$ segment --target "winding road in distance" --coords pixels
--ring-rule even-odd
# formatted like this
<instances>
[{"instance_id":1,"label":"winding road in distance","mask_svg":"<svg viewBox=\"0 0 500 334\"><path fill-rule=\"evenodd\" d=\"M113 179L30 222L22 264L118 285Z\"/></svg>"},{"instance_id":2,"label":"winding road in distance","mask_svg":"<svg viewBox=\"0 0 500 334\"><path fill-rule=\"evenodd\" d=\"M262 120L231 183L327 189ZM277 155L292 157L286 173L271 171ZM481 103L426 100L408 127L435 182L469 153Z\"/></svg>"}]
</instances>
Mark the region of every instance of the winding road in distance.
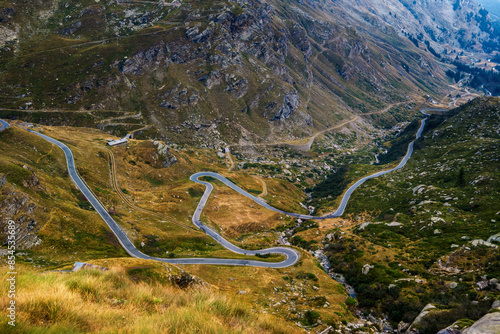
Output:
<instances>
[{"instance_id":1,"label":"winding road in distance","mask_svg":"<svg viewBox=\"0 0 500 334\"><path fill-rule=\"evenodd\" d=\"M286 256L286 259L280 262L267 262L252 260L209 258L180 258L168 259L149 256L138 250L120 226L114 220L77 173L72 152L69 147L59 141L38 132L26 128L26 130L37 135L62 149L65 155L68 170L70 177L115 235L121 245L130 256L148 260L154 260L174 264L195 264L228 265L263 267L274 268L282 268L294 265L300 258L298 251L287 247L274 247L256 251L242 249L232 244L215 231L201 222L200 217L214 186L209 182L200 180L201 177L214 177L232 189L249 198L258 204L270 210L301 219L324 219L342 216L353 191L367 180L383 175L402 168L412 155L414 143L422 134L427 118L422 121L415 140L410 143L406 154L397 167L369 175L359 180L346 191L337 210L330 214L322 216L313 216L282 211L267 204L264 200L249 193L219 174L211 172L201 172L193 174L189 180L204 185L206 189L192 217L193 224L220 244L227 249L238 254L249 255L281 254ZM0 120L0 131L9 126L7 122ZM425 110L420 111L428 116Z\"/></svg>"},{"instance_id":2,"label":"winding road in distance","mask_svg":"<svg viewBox=\"0 0 500 334\"><path fill-rule=\"evenodd\" d=\"M408 146L407 152L399 164L395 167L391 169L381 171L362 178L346 190L338 207L333 213L322 216L315 216L286 212L273 207L266 203L264 200L253 195L244 190L233 183L226 178L217 173L209 172L201 172L193 174L190 178L193 181L205 185L208 189L212 190L212 186L209 182L200 181L199 178L206 176L216 178L227 186L241 194L251 199L258 204L268 209L290 216L303 219L323 219L339 217L343 214L350 198L352 194L361 184L370 179L381 176L400 169L405 166L407 162L410 158L413 152L414 142L420 138L426 123L428 117L424 119L423 118L414 140ZM429 116L425 111L445 111L441 109L424 109L420 111L426 116ZM198 206L202 210L206 203L203 197Z\"/></svg>"}]
</instances>

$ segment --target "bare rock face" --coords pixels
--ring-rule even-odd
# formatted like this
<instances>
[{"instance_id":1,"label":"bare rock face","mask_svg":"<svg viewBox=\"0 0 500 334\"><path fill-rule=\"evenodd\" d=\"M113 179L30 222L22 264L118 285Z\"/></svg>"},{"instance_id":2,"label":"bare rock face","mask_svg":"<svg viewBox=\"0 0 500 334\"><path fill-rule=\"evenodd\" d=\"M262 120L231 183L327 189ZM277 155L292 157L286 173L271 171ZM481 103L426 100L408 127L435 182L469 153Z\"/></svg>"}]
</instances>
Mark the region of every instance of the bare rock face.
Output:
<instances>
[{"instance_id":1,"label":"bare rock face","mask_svg":"<svg viewBox=\"0 0 500 334\"><path fill-rule=\"evenodd\" d=\"M470 327L462 331L462 334L498 334L500 331L500 312L494 312L485 315L477 321Z\"/></svg>"},{"instance_id":2,"label":"bare rock face","mask_svg":"<svg viewBox=\"0 0 500 334\"><path fill-rule=\"evenodd\" d=\"M293 90L285 94L282 105L279 111L272 120L284 120L288 118L292 115L292 113L299 105L299 96L297 92L298 91Z\"/></svg>"},{"instance_id":3,"label":"bare rock face","mask_svg":"<svg viewBox=\"0 0 500 334\"><path fill-rule=\"evenodd\" d=\"M177 162L177 158L173 155L169 155L164 159L162 163L163 167L167 168L172 166L173 165Z\"/></svg>"},{"instance_id":4,"label":"bare rock face","mask_svg":"<svg viewBox=\"0 0 500 334\"><path fill-rule=\"evenodd\" d=\"M191 29L186 32L187 37L193 42L196 43L202 43L207 42L209 38L213 35L214 32L212 26L214 25L212 24L213 25L208 27L200 33L198 35L198 28L196 27Z\"/></svg>"},{"instance_id":5,"label":"bare rock face","mask_svg":"<svg viewBox=\"0 0 500 334\"><path fill-rule=\"evenodd\" d=\"M45 191L45 189L40 183L40 181L38 177L34 172L30 166L24 165L23 168L28 170L32 173L28 179L22 180L22 183L25 188L29 188L35 190L41 190Z\"/></svg>"},{"instance_id":6,"label":"bare rock face","mask_svg":"<svg viewBox=\"0 0 500 334\"><path fill-rule=\"evenodd\" d=\"M0 242L5 245L7 240L7 228L9 220L13 220L15 223L16 249L27 249L40 244L42 240L35 233L42 227L34 218L34 213L38 208L31 200L28 196L20 192L15 191L8 183L4 174L0 179Z\"/></svg>"},{"instance_id":7,"label":"bare rock face","mask_svg":"<svg viewBox=\"0 0 500 334\"><path fill-rule=\"evenodd\" d=\"M178 109L184 106L193 106L197 104L200 99L199 91L189 86L183 87L182 88L180 84L173 89L164 93L160 98L164 99L160 104L161 107L169 109Z\"/></svg>"},{"instance_id":8,"label":"bare rock face","mask_svg":"<svg viewBox=\"0 0 500 334\"><path fill-rule=\"evenodd\" d=\"M208 89L212 89L212 88L221 84L222 80L222 75L220 71L219 70L215 70L210 73L207 79L205 84Z\"/></svg>"},{"instance_id":9,"label":"bare rock face","mask_svg":"<svg viewBox=\"0 0 500 334\"><path fill-rule=\"evenodd\" d=\"M421 311L420 313L409 327L406 332L406 334L409 334L418 333L418 329L417 331L418 326L424 317L431 312L437 308L435 306L431 304L427 304Z\"/></svg>"},{"instance_id":10,"label":"bare rock face","mask_svg":"<svg viewBox=\"0 0 500 334\"><path fill-rule=\"evenodd\" d=\"M60 31L60 34L65 35L72 35L77 32L78 29L82 27L82 22L79 20L65 28Z\"/></svg>"},{"instance_id":11,"label":"bare rock face","mask_svg":"<svg viewBox=\"0 0 500 334\"><path fill-rule=\"evenodd\" d=\"M182 289L195 286L199 286L206 285L206 283L201 279L188 273L184 272L179 275L174 275L169 279L177 286Z\"/></svg>"},{"instance_id":12,"label":"bare rock face","mask_svg":"<svg viewBox=\"0 0 500 334\"><path fill-rule=\"evenodd\" d=\"M248 81L245 77L241 79L236 81L229 85L226 89L229 92L237 99L238 99L246 95L248 91Z\"/></svg>"},{"instance_id":13,"label":"bare rock face","mask_svg":"<svg viewBox=\"0 0 500 334\"><path fill-rule=\"evenodd\" d=\"M452 327L448 327L438 332L438 334L460 334L463 332L459 329L457 329Z\"/></svg>"},{"instance_id":14,"label":"bare rock face","mask_svg":"<svg viewBox=\"0 0 500 334\"><path fill-rule=\"evenodd\" d=\"M16 31L7 28L2 26L0 26L0 48L2 48L9 43L16 42L17 42L18 38L18 35Z\"/></svg>"},{"instance_id":15,"label":"bare rock face","mask_svg":"<svg viewBox=\"0 0 500 334\"><path fill-rule=\"evenodd\" d=\"M0 23L6 23L10 21L15 14L16 13L14 9L15 8L3 8L1 9L0 10Z\"/></svg>"},{"instance_id":16,"label":"bare rock face","mask_svg":"<svg viewBox=\"0 0 500 334\"><path fill-rule=\"evenodd\" d=\"M142 73L146 70L160 65L161 63L168 64L169 61L166 56L168 51L168 48L163 42L144 51L140 51L131 57L120 61L116 61L113 65L119 68L122 73L127 74L132 74L137 75Z\"/></svg>"},{"instance_id":17,"label":"bare rock face","mask_svg":"<svg viewBox=\"0 0 500 334\"><path fill-rule=\"evenodd\" d=\"M458 321L456 322L444 329L440 330L437 334L461 334L462 332L463 326L460 325L460 321Z\"/></svg>"},{"instance_id":18,"label":"bare rock face","mask_svg":"<svg viewBox=\"0 0 500 334\"><path fill-rule=\"evenodd\" d=\"M161 158L162 162L162 166L166 168L170 167L176 163L177 162L177 158L171 153L169 147L165 144L161 142L157 141L153 142L157 147L157 151Z\"/></svg>"}]
</instances>

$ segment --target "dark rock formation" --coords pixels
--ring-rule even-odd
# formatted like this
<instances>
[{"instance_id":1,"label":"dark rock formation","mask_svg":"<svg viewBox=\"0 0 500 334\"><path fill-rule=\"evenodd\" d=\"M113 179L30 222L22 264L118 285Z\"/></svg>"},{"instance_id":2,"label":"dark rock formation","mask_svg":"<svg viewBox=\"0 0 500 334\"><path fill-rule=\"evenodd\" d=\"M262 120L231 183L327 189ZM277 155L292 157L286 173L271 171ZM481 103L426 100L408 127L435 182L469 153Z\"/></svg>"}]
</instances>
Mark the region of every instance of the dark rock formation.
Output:
<instances>
[{"instance_id":1,"label":"dark rock formation","mask_svg":"<svg viewBox=\"0 0 500 334\"><path fill-rule=\"evenodd\" d=\"M206 284L204 281L188 273L184 272L183 272L179 275L172 275L170 278L173 284L183 289L190 287L194 285L202 285Z\"/></svg>"},{"instance_id":2,"label":"dark rock formation","mask_svg":"<svg viewBox=\"0 0 500 334\"><path fill-rule=\"evenodd\" d=\"M227 87L226 90L232 94L234 98L238 99L246 95L248 91L248 82L246 78L241 78L243 79L238 80Z\"/></svg>"},{"instance_id":3,"label":"dark rock formation","mask_svg":"<svg viewBox=\"0 0 500 334\"><path fill-rule=\"evenodd\" d=\"M40 181L38 177L34 172L32 168L24 164L23 168L28 170L32 173L31 174L27 179L22 180L22 183L25 188L28 188L34 190L40 190L45 191L45 189L40 183Z\"/></svg>"},{"instance_id":4,"label":"dark rock formation","mask_svg":"<svg viewBox=\"0 0 500 334\"><path fill-rule=\"evenodd\" d=\"M211 89L216 86L220 85L223 77L220 71L219 70L215 70L210 73L207 79L205 84L208 89Z\"/></svg>"},{"instance_id":5,"label":"dark rock formation","mask_svg":"<svg viewBox=\"0 0 500 334\"><path fill-rule=\"evenodd\" d=\"M0 9L0 23L6 23L10 21L15 14L16 13L14 9L15 8L4 8Z\"/></svg>"},{"instance_id":6,"label":"dark rock formation","mask_svg":"<svg viewBox=\"0 0 500 334\"><path fill-rule=\"evenodd\" d=\"M81 26L82 28L82 23L80 20L75 22L69 26L61 30L60 33L63 35L71 35L75 33Z\"/></svg>"},{"instance_id":7,"label":"dark rock formation","mask_svg":"<svg viewBox=\"0 0 500 334\"><path fill-rule=\"evenodd\" d=\"M0 178L0 183L4 182L0 191L0 242L5 246L7 239L7 228L9 219L15 221L16 250L20 250L30 248L41 243L41 239L35 234L42 226L35 220L34 213L38 208L27 195L12 189L5 180L5 177Z\"/></svg>"},{"instance_id":8,"label":"dark rock formation","mask_svg":"<svg viewBox=\"0 0 500 334\"><path fill-rule=\"evenodd\" d=\"M285 94L282 105L279 111L272 120L284 120L288 118L292 115L292 113L299 105L299 97L297 91L293 90Z\"/></svg>"}]
</instances>

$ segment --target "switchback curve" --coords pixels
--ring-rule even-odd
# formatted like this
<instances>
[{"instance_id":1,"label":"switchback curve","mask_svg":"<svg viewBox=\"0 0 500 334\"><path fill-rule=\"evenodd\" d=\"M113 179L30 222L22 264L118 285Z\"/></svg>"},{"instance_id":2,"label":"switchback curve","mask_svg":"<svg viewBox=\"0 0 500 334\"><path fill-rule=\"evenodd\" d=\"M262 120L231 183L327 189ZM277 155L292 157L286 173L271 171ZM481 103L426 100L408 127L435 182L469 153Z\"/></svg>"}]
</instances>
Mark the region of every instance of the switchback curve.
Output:
<instances>
[{"instance_id":1,"label":"switchback curve","mask_svg":"<svg viewBox=\"0 0 500 334\"><path fill-rule=\"evenodd\" d=\"M294 217L304 219L314 219L318 220L322 219L340 217L344 212L352 193L362 184L366 181L373 178L384 175L402 168L406 165L412 154L415 141L420 138L428 118L428 117L422 119L421 124L413 141L408 146L407 152L401 161L396 167L386 170L380 171L362 178L346 190L343 196L339 207L332 213L322 216L316 216L308 215L286 212L271 206L262 199L255 196L249 193L233 183L218 173L208 172L201 172L193 174L190 178L192 181L203 184L206 186L210 183L198 180L201 177L212 177L217 179L232 189L245 196L251 199L258 204L270 210ZM424 115L429 116L424 111L431 111L428 109L420 110Z\"/></svg>"},{"instance_id":2,"label":"switchback curve","mask_svg":"<svg viewBox=\"0 0 500 334\"><path fill-rule=\"evenodd\" d=\"M72 152L69 147L57 140L33 130L28 129L26 130L37 135L62 149L65 155L68 171L71 179L87 199L116 236L120 244L129 255L133 257L149 260L154 260L174 264L200 264L223 265L249 266L275 268L282 268L294 265L300 259L300 254L295 250L291 248L281 247L274 247L257 251L244 250L232 244L212 229L203 224L199 219L202 211L209 197L213 187L210 183L202 181L196 181L207 186L205 191L192 219L193 223L204 232L224 247L236 253L246 255L253 255L278 254L285 255L286 259L280 262L267 262L252 260L229 259L207 258L181 258L169 259L154 257L145 254L138 250L120 226L119 226L77 173Z\"/></svg>"},{"instance_id":3,"label":"switchback curve","mask_svg":"<svg viewBox=\"0 0 500 334\"><path fill-rule=\"evenodd\" d=\"M69 174L71 179L84 195L113 232L126 252L133 257L175 264L200 264L250 266L274 268L282 268L294 265L300 257L299 253L294 249L285 247L274 247L257 251L244 250L232 244L215 231L201 222L200 217L214 186L208 182L200 180L201 177L214 177L235 191L251 199L258 204L270 210L301 219L323 219L341 216L344 212L351 195L361 184L368 180L402 168L407 163L413 152L414 142L421 137L427 118L427 116L422 122L414 140L409 144L407 152L400 163L394 168L378 172L362 178L349 188L343 196L340 205L333 213L322 216L313 216L286 212L271 206L262 199L247 192L219 174L211 172L201 172L191 175L190 180L205 186L206 188L194 213L192 219L193 224L227 249L239 254L250 255L281 254L286 256L286 260L279 262L267 262L251 260L207 258L184 258L168 259L149 256L139 251L125 233L91 191L77 173L72 152L66 145L48 136L32 130L27 130L54 144L64 151ZM9 127L8 123L0 120L2 127ZM427 110L420 110L424 115L429 116L424 112Z\"/></svg>"}]
</instances>

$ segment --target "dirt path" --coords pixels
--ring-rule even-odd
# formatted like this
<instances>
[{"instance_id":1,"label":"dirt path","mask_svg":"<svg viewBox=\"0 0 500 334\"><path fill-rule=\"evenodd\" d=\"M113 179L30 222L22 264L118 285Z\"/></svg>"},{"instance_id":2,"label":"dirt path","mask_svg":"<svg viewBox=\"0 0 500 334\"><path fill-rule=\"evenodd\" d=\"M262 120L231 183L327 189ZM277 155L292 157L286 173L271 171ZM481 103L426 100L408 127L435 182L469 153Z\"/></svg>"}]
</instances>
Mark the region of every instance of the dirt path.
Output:
<instances>
[{"instance_id":1,"label":"dirt path","mask_svg":"<svg viewBox=\"0 0 500 334\"><path fill-rule=\"evenodd\" d=\"M311 136L299 139L267 143L259 143L251 144L253 143L243 144L232 144L227 146L238 146L242 147L249 146L268 146L283 145L287 145L296 149L304 151L309 151L316 138L323 133L338 129L348 124L358 120L363 116L367 116L385 113L385 112L389 111L392 107L406 103L409 101L399 102L391 104L382 110L373 112L356 115L352 118L348 120L336 125L320 131Z\"/></svg>"},{"instance_id":2,"label":"dirt path","mask_svg":"<svg viewBox=\"0 0 500 334\"><path fill-rule=\"evenodd\" d=\"M4 58L0 59L0 62L31 56L47 52L51 52L71 48L75 48L83 46L105 43L116 40L116 41L129 38L140 36L147 36L161 33L167 31L167 29L163 29L152 32L139 34L134 34L127 36L120 36L107 38L99 40L91 41L70 45L54 48L42 50L24 54L21 54L14 57Z\"/></svg>"},{"instance_id":3,"label":"dirt path","mask_svg":"<svg viewBox=\"0 0 500 334\"><path fill-rule=\"evenodd\" d=\"M265 181L260 176L254 175L250 175L254 178L258 180L259 180L262 185L262 191L260 195L257 196L259 197L263 197L267 196L268 192L267 191L267 185Z\"/></svg>"},{"instance_id":4,"label":"dirt path","mask_svg":"<svg viewBox=\"0 0 500 334\"><path fill-rule=\"evenodd\" d=\"M356 121L360 119L360 116L366 116L384 113L388 111L393 107L408 102L397 102L390 105L384 109L379 111L361 114L356 116L349 120L342 123L329 128L318 132L310 137L308 137L294 141L282 142L285 144L292 146L297 149L302 150L309 151L311 148L313 143L317 136L322 134L342 127L348 124ZM307 143L303 143L306 139Z\"/></svg>"},{"instance_id":5,"label":"dirt path","mask_svg":"<svg viewBox=\"0 0 500 334\"><path fill-rule=\"evenodd\" d=\"M231 154L229 146L228 146L226 147L225 148L225 153L226 157L229 161L230 165L228 169L230 171L234 169L235 165L233 160Z\"/></svg>"},{"instance_id":6,"label":"dirt path","mask_svg":"<svg viewBox=\"0 0 500 334\"><path fill-rule=\"evenodd\" d=\"M313 143L317 136L318 136L326 132L328 132L342 127L346 125L359 119L359 116L355 116L355 117L338 125L329 128L318 132L312 136L307 138L300 139L295 141L282 142L282 144L285 144L299 150L304 151L309 151L311 148ZM300 142L302 142L307 139L309 140L304 144L300 144Z\"/></svg>"}]
</instances>

